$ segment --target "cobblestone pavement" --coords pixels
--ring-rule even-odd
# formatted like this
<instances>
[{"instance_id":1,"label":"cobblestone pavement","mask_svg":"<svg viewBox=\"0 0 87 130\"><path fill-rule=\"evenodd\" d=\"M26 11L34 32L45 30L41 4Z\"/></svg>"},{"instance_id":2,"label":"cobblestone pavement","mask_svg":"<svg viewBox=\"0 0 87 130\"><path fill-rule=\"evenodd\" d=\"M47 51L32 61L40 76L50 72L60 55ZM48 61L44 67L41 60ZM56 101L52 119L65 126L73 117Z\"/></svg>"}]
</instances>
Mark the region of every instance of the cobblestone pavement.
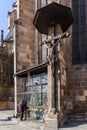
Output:
<instances>
[{"instance_id":1,"label":"cobblestone pavement","mask_svg":"<svg viewBox=\"0 0 87 130\"><path fill-rule=\"evenodd\" d=\"M33 121L31 120L27 121L29 120L23 121L21 121L17 118L13 118L14 112L13 110L9 110L7 111L0 111L0 130L3 130L1 129L6 130L47 130L49 129L46 129L44 124L39 121L37 121L33 120ZM60 130L87 130L87 121L82 121L84 122L78 121L74 122L74 121L72 122L68 122L64 127L57 129ZM50 128L49 130L50 130L54 130Z\"/></svg>"},{"instance_id":2,"label":"cobblestone pavement","mask_svg":"<svg viewBox=\"0 0 87 130\"><path fill-rule=\"evenodd\" d=\"M0 130L2 129L5 130L30 130L28 129L33 130L42 130L44 127L44 125L41 121L37 120L25 120L27 121L23 120L25 121L20 121L20 119L19 118L15 118L14 115L14 110L6 110L4 111L0 111Z\"/></svg>"}]
</instances>

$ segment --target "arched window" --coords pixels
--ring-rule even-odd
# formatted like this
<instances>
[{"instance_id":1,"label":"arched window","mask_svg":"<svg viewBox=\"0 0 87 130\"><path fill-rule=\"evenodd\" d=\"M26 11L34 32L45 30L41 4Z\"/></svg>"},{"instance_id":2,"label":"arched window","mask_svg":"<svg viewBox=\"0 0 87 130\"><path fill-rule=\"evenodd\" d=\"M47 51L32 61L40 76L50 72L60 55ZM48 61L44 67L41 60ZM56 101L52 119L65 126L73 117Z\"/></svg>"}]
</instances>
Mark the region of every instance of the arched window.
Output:
<instances>
[{"instance_id":1,"label":"arched window","mask_svg":"<svg viewBox=\"0 0 87 130\"><path fill-rule=\"evenodd\" d=\"M41 0L40 3L41 3L41 7L43 7L47 5L47 0Z\"/></svg>"},{"instance_id":2,"label":"arched window","mask_svg":"<svg viewBox=\"0 0 87 130\"><path fill-rule=\"evenodd\" d=\"M44 62L46 62L47 58L47 49L45 45L43 44L41 44L41 60L42 64ZM41 42L44 42L42 41L47 39L47 36L43 34L41 36Z\"/></svg>"},{"instance_id":3,"label":"arched window","mask_svg":"<svg viewBox=\"0 0 87 130\"><path fill-rule=\"evenodd\" d=\"M86 0L82 1L83 0L73 0L72 3L73 18L74 20L72 31L72 63L75 64L87 64L87 30L86 26L87 26L86 20L87 22L86 18L86 14L87 16L86 11Z\"/></svg>"},{"instance_id":4,"label":"arched window","mask_svg":"<svg viewBox=\"0 0 87 130\"><path fill-rule=\"evenodd\" d=\"M14 71L14 57L12 55L10 62L10 87L14 86L14 77L13 79Z\"/></svg>"}]
</instances>

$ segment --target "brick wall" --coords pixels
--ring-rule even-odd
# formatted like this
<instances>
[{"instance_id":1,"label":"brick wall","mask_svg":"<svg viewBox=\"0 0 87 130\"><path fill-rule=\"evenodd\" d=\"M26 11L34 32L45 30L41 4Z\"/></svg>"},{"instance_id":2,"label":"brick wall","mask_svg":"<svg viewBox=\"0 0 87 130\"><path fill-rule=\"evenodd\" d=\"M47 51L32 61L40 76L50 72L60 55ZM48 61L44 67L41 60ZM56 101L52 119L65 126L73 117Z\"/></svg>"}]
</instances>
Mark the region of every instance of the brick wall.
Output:
<instances>
[{"instance_id":1,"label":"brick wall","mask_svg":"<svg viewBox=\"0 0 87 130\"><path fill-rule=\"evenodd\" d=\"M2 71L1 76L0 89L0 101L6 101L7 99L6 93L7 89L8 79L7 74L8 76L8 68L7 70L8 66L8 59L7 48L0 48L1 54L2 52L1 57L2 62L1 67L1 73Z\"/></svg>"},{"instance_id":2,"label":"brick wall","mask_svg":"<svg viewBox=\"0 0 87 130\"><path fill-rule=\"evenodd\" d=\"M72 101L73 105L73 112L76 113L83 113L87 112L87 66L83 65L85 66L77 65L79 66L74 66L70 68L69 67L68 76L68 94L70 97Z\"/></svg>"},{"instance_id":3,"label":"brick wall","mask_svg":"<svg viewBox=\"0 0 87 130\"><path fill-rule=\"evenodd\" d=\"M13 10L12 12L8 12L8 31L10 31L10 30L14 25L14 19L15 21L17 16L16 12L17 14L16 10L17 9Z\"/></svg>"},{"instance_id":4,"label":"brick wall","mask_svg":"<svg viewBox=\"0 0 87 130\"><path fill-rule=\"evenodd\" d=\"M17 14L16 10L13 10L10 15L10 28L14 26L14 19L15 21L17 16L16 12Z\"/></svg>"},{"instance_id":5,"label":"brick wall","mask_svg":"<svg viewBox=\"0 0 87 130\"><path fill-rule=\"evenodd\" d=\"M0 110L7 110L7 106L8 106L6 101L2 102L0 102Z\"/></svg>"},{"instance_id":6,"label":"brick wall","mask_svg":"<svg viewBox=\"0 0 87 130\"><path fill-rule=\"evenodd\" d=\"M32 66L34 66L34 54L35 56L34 51L34 28L33 24L34 12L34 4L32 0L28 1L30 0L22 0L24 1L20 1L19 4L19 24L17 26L16 38L17 52L16 51L17 59L17 71L23 70Z\"/></svg>"},{"instance_id":7,"label":"brick wall","mask_svg":"<svg viewBox=\"0 0 87 130\"><path fill-rule=\"evenodd\" d=\"M1 109L9 109L10 107L10 105L7 104L11 101L8 99L13 98L12 100L13 100L12 102L14 102L14 91L14 86L11 86L11 88L9 88L10 78L10 60L12 59L10 59L13 54L13 41L10 41L8 39L12 36L13 36L13 34L9 35L10 30L13 26L14 25L14 21L16 18L16 10L12 11L14 12L9 12L8 14L10 19L9 20L9 28L8 26L9 31L7 35L7 39L5 39L5 41L3 41L3 45L4 45L6 46L2 48L2 59L1 57L3 66L2 79L2 83L0 85L0 101L2 102L0 108ZM11 108L14 108L14 104L13 106L11 105ZM8 40L7 42L6 40L7 40Z\"/></svg>"}]
</instances>

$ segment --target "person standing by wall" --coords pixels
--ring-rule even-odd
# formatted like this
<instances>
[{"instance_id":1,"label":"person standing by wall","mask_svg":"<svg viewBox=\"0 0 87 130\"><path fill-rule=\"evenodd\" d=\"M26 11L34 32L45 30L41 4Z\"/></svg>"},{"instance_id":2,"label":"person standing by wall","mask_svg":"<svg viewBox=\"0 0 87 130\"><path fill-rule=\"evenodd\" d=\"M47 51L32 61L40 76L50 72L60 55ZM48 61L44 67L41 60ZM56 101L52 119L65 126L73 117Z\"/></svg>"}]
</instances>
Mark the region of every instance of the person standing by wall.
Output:
<instances>
[{"instance_id":1,"label":"person standing by wall","mask_svg":"<svg viewBox=\"0 0 87 130\"><path fill-rule=\"evenodd\" d=\"M25 121L26 119L26 101L23 99L22 99L19 104L18 106L20 114L20 120L23 120L24 116L24 111L25 113Z\"/></svg>"}]
</instances>

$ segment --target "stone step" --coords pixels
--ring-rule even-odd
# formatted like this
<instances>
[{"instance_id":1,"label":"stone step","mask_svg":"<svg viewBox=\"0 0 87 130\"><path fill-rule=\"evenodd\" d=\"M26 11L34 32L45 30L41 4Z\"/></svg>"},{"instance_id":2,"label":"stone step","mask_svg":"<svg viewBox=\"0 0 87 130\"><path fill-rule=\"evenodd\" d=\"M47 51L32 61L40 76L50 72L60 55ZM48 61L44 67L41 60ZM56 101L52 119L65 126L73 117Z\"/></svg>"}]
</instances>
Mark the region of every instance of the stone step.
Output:
<instances>
[{"instance_id":1,"label":"stone step","mask_svg":"<svg viewBox=\"0 0 87 130\"><path fill-rule=\"evenodd\" d=\"M70 115L68 116L68 120L72 120L73 121L77 120L78 121L82 121L87 120L87 113L85 114L83 114L79 113L81 114L76 114Z\"/></svg>"}]
</instances>

